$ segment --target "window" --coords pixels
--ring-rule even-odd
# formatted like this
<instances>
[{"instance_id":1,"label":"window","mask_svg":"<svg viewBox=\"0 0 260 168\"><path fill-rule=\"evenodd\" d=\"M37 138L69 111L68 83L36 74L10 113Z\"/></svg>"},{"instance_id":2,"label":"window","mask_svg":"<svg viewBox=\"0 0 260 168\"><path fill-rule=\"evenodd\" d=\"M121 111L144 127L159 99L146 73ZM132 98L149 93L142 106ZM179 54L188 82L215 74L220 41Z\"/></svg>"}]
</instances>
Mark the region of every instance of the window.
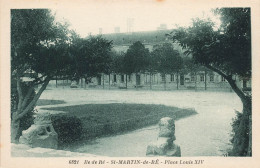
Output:
<instances>
[{"instance_id":1,"label":"window","mask_svg":"<svg viewBox=\"0 0 260 168\"><path fill-rule=\"evenodd\" d=\"M114 82L116 83L117 82L116 75L114 75Z\"/></svg>"},{"instance_id":2,"label":"window","mask_svg":"<svg viewBox=\"0 0 260 168\"><path fill-rule=\"evenodd\" d=\"M214 82L214 75L210 75L210 82Z\"/></svg>"},{"instance_id":3,"label":"window","mask_svg":"<svg viewBox=\"0 0 260 168\"><path fill-rule=\"evenodd\" d=\"M221 77L221 81L224 82L226 81L224 77Z\"/></svg>"},{"instance_id":4,"label":"window","mask_svg":"<svg viewBox=\"0 0 260 168\"><path fill-rule=\"evenodd\" d=\"M204 82L204 74L201 74L200 77L200 81L203 82Z\"/></svg>"},{"instance_id":5,"label":"window","mask_svg":"<svg viewBox=\"0 0 260 168\"><path fill-rule=\"evenodd\" d=\"M131 75L128 75L128 81L131 81Z\"/></svg>"},{"instance_id":6,"label":"window","mask_svg":"<svg viewBox=\"0 0 260 168\"><path fill-rule=\"evenodd\" d=\"M121 75L121 81L123 84L124 80L124 75Z\"/></svg>"},{"instance_id":7,"label":"window","mask_svg":"<svg viewBox=\"0 0 260 168\"><path fill-rule=\"evenodd\" d=\"M174 74L171 74L171 82L174 81Z\"/></svg>"}]
</instances>

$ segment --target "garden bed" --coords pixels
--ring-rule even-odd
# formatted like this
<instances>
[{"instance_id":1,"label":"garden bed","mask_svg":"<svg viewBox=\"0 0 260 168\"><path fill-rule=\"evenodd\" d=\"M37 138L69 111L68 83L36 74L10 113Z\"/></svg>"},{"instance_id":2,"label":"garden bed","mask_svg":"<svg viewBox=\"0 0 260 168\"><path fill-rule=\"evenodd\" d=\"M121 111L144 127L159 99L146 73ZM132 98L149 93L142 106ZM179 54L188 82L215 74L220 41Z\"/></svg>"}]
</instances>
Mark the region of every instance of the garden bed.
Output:
<instances>
[{"instance_id":1,"label":"garden bed","mask_svg":"<svg viewBox=\"0 0 260 168\"><path fill-rule=\"evenodd\" d=\"M90 104L69 106L49 108L43 108L48 110L61 111L68 112L62 115L58 114L53 116L53 124L55 129L59 134L63 134L61 137L65 138L65 143L68 135L69 141L67 142L74 141L80 139L88 139L102 136L107 135L116 134L127 131L138 129L147 126L155 124L163 117L171 117L177 120L181 118L196 114L196 111L192 109L182 109L163 105L145 104L125 104L115 103L111 104ZM74 135L69 134L81 134L79 135L75 135L76 139L72 139Z\"/></svg>"}]
</instances>

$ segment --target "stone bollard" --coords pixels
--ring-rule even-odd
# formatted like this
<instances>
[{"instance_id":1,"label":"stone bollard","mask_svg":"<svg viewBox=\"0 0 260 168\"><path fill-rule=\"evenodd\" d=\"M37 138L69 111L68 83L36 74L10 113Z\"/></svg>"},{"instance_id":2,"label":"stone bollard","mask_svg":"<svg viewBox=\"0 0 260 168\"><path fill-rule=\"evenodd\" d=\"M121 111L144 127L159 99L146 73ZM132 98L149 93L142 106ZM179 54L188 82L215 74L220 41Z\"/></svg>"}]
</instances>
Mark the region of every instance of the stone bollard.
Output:
<instances>
[{"instance_id":1,"label":"stone bollard","mask_svg":"<svg viewBox=\"0 0 260 168\"><path fill-rule=\"evenodd\" d=\"M37 114L34 120L34 124L26 130L22 131L22 135L19 139L19 141L21 144L25 144L30 146L31 147L37 147L48 148L57 149L58 147L58 136L53 127L50 114L45 112L46 113L37 113Z\"/></svg>"},{"instance_id":2,"label":"stone bollard","mask_svg":"<svg viewBox=\"0 0 260 168\"><path fill-rule=\"evenodd\" d=\"M147 147L146 155L149 156L171 156L180 157L181 155L181 150L179 146L174 143L175 139L176 141L175 132L175 126L174 119L167 117L163 118L159 121L159 134L156 142L149 144Z\"/></svg>"}]
</instances>

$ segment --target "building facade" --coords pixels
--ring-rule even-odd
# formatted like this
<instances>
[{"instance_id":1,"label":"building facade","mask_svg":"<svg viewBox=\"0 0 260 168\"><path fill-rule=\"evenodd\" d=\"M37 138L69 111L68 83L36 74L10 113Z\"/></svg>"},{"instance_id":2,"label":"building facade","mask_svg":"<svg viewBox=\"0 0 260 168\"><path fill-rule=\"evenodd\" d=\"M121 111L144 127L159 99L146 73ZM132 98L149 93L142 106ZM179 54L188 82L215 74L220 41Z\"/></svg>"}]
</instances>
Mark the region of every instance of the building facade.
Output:
<instances>
[{"instance_id":1,"label":"building facade","mask_svg":"<svg viewBox=\"0 0 260 168\"><path fill-rule=\"evenodd\" d=\"M196 90L219 90L232 91L231 87L225 79L217 73L208 70L206 71L200 71L195 74L192 72L185 74L162 74L158 73L152 74L148 73L140 73L128 75L122 74L112 74L108 75L104 74L100 74L100 76L91 79L91 81L84 87L97 88L117 88L121 89L128 88L137 88L159 90L189 90L187 89ZM139 41L143 43L148 50L152 51L154 46L158 44L162 44L170 41L165 34L171 33L171 30L156 30L158 31L142 32L123 33L119 33L107 34L101 36L108 40L113 41L113 50L118 53L126 53L127 50L134 42ZM235 79L239 87L246 88L251 87L251 80L243 80L239 78L234 76L234 80ZM184 52L182 48L178 44L172 43L174 49L180 52ZM82 87L85 83L84 79L81 79L78 85ZM54 85L54 81L50 81L50 85ZM55 84L57 85L57 81Z\"/></svg>"}]
</instances>

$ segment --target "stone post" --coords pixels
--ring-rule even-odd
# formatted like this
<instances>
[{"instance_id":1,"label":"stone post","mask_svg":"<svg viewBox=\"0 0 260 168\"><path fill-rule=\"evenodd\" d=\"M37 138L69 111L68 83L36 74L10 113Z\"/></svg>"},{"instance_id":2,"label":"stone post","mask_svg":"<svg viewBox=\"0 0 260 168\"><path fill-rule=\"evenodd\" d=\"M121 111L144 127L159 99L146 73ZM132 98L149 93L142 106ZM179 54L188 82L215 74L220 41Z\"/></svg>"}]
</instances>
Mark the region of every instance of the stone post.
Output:
<instances>
[{"instance_id":1,"label":"stone post","mask_svg":"<svg viewBox=\"0 0 260 168\"><path fill-rule=\"evenodd\" d=\"M175 126L174 119L167 117L163 118L159 121L159 134L156 142L149 144L147 147L146 155L149 156L169 156L180 157L181 155L181 151L180 147L176 144L173 142L176 140L175 133Z\"/></svg>"},{"instance_id":2,"label":"stone post","mask_svg":"<svg viewBox=\"0 0 260 168\"><path fill-rule=\"evenodd\" d=\"M53 127L50 114L45 112L46 113L37 113L37 114L34 120L34 124L26 130L22 131L22 135L19 139L19 141L21 144L25 144L30 146L31 147L37 147L48 148L57 149L58 145L58 136Z\"/></svg>"}]
</instances>

